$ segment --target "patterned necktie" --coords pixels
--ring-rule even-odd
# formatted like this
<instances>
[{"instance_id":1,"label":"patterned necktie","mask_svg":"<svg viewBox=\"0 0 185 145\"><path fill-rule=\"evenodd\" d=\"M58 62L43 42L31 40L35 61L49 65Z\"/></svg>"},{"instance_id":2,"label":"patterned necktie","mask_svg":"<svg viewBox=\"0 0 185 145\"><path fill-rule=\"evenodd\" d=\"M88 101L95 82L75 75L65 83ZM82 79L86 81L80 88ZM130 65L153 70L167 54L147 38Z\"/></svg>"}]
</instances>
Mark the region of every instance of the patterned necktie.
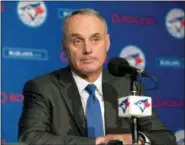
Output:
<instances>
[{"instance_id":1,"label":"patterned necktie","mask_svg":"<svg viewBox=\"0 0 185 145\"><path fill-rule=\"evenodd\" d=\"M86 111L87 121L88 133L88 137L96 137L103 136L104 134L103 128L103 124L101 110L99 101L96 97L95 94L96 86L94 84L91 84L87 85L87 86L85 90L89 93L89 97L87 101Z\"/></svg>"}]
</instances>

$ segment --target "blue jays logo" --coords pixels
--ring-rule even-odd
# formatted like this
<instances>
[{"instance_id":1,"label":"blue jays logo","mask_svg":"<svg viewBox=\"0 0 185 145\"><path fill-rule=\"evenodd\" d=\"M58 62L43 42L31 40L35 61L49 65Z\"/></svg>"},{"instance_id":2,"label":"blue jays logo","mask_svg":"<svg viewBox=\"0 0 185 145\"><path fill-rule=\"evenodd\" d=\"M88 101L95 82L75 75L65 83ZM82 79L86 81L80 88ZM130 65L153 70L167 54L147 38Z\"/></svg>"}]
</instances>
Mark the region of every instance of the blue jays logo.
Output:
<instances>
[{"instance_id":1,"label":"blue jays logo","mask_svg":"<svg viewBox=\"0 0 185 145\"><path fill-rule=\"evenodd\" d=\"M136 52L138 53L134 53L130 55L127 57L125 58L128 60L132 59L135 60L134 64L137 68L142 62L143 64L143 59L141 57L140 53Z\"/></svg>"},{"instance_id":2,"label":"blue jays logo","mask_svg":"<svg viewBox=\"0 0 185 145\"><path fill-rule=\"evenodd\" d=\"M168 14L166 18L166 26L169 33L173 36L177 38L183 38L184 36L184 28L185 24L184 11L180 9L174 8L176 9L172 9Z\"/></svg>"},{"instance_id":3,"label":"blue jays logo","mask_svg":"<svg viewBox=\"0 0 185 145\"><path fill-rule=\"evenodd\" d=\"M146 108L150 107L150 102L149 104L148 99L143 99L145 100L140 100L135 103L134 104L138 106L142 112L144 112Z\"/></svg>"},{"instance_id":4,"label":"blue jays logo","mask_svg":"<svg viewBox=\"0 0 185 145\"><path fill-rule=\"evenodd\" d=\"M44 21L46 17L46 8L44 4L44 2L35 2L31 1L33 2L19 2L18 5L18 13L22 22L28 25L28 26L37 27L35 26L40 26Z\"/></svg>"},{"instance_id":5,"label":"blue jays logo","mask_svg":"<svg viewBox=\"0 0 185 145\"><path fill-rule=\"evenodd\" d=\"M125 114L126 110L128 107L130 103L129 104L128 98L124 100L119 104L119 108L120 106Z\"/></svg>"},{"instance_id":6,"label":"blue jays logo","mask_svg":"<svg viewBox=\"0 0 185 145\"><path fill-rule=\"evenodd\" d=\"M127 60L131 66L133 66L141 70L144 70L145 64L145 57L142 51L137 47L133 45L129 45L124 48L123 49L120 54L120 57L122 57L126 59L127 59Z\"/></svg>"},{"instance_id":7,"label":"blue jays logo","mask_svg":"<svg viewBox=\"0 0 185 145\"><path fill-rule=\"evenodd\" d=\"M175 133L177 144L180 145L184 145L185 143L185 136L184 138L185 135L184 130L179 130Z\"/></svg>"}]
</instances>

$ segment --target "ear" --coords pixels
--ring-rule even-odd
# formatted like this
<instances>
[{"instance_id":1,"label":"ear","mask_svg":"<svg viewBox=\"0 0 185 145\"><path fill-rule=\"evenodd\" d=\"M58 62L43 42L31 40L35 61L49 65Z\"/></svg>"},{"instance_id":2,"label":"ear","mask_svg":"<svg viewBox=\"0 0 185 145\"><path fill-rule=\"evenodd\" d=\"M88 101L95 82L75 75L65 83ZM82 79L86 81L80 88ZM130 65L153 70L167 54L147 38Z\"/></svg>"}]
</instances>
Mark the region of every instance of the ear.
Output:
<instances>
[{"instance_id":1,"label":"ear","mask_svg":"<svg viewBox=\"0 0 185 145\"><path fill-rule=\"evenodd\" d=\"M110 45L110 35L108 34L106 34L106 47L107 53L109 51Z\"/></svg>"}]
</instances>

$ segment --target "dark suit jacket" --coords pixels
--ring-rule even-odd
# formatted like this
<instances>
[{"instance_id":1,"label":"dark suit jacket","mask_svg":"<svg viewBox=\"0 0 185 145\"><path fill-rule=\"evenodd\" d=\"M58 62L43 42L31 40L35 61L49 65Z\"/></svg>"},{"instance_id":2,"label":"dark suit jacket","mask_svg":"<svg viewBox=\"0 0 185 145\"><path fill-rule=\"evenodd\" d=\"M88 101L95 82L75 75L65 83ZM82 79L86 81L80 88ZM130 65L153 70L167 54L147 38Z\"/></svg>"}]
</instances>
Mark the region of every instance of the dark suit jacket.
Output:
<instances>
[{"instance_id":1,"label":"dark suit jacket","mask_svg":"<svg viewBox=\"0 0 185 145\"><path fill-rule=\"evenodd\" d=\"M25 84L23 93L25 98L24 99L23 111L19 123L19 142L23 142L29 144L60 144L64 145L67 144L88 145L95 144L95 138L88 138L87 135L86 121L79 93L75 82L73 78L69 67L68 67L49 74L41 76L29 81ZM123 77L121 78L115 77L106 72L103 72L103 78L102 83L105 108L105 130L106 134L131 133L130 121L126 118L122 118L118 117L118 97L126 96L131 94L130 87L130 81L129 77ZM151 140L152 144L167 145L175 145L176 143L175 139L173 135L170 131L166 129L159 119L158 119L154 113L151 117L147 117L140 119L138 125L139 125L138 129L142 132ZM139 93L142 94L142 87L139 87Z\"/></svg>"}]
</instances>

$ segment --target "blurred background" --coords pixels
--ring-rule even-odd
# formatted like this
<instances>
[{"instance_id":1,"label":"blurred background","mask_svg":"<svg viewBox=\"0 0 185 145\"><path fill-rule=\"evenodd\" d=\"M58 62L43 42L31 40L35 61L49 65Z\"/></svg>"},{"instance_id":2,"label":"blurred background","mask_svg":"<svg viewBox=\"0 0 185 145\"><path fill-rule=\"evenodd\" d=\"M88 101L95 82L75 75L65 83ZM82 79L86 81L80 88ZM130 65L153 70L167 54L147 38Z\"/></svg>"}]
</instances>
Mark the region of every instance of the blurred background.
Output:
<instances>
[{"instance_id":1,"label":"blurred background","mask_svg":"<svg viewBox=\"0 0 185 145\"><path fill-rule=\"evenodd\" d=\"M65 16L77 9L82 8L93 8L100 12L106 19L108 24L111 41L111 45L105 65L106 67L109 60L114 56L126 58L129 62L133 66L150 73L158 80L159 88L155 90L147 90L155 85L149 78L141 78L146 89L147 94L153 98L153 106L160 118L169 129L173 131L176 136L179 145L184 145L184 51L185 47L184 36L184 32L185 20L184 15L185 7L184 2L151 2L126 2L122 1L116 2L92 2L88 1L84 2L45 2L39 1L25 2L21 1L17 2L1 2L1 59L2 63L1 80L1 139L2 143L6 143L17 142L18 128L18 121L21 114L24 97L22 91L25 82L37 76L51 72L67 65L68 60L61 47L61 24Z\"/></svg>"}]
</instances>

